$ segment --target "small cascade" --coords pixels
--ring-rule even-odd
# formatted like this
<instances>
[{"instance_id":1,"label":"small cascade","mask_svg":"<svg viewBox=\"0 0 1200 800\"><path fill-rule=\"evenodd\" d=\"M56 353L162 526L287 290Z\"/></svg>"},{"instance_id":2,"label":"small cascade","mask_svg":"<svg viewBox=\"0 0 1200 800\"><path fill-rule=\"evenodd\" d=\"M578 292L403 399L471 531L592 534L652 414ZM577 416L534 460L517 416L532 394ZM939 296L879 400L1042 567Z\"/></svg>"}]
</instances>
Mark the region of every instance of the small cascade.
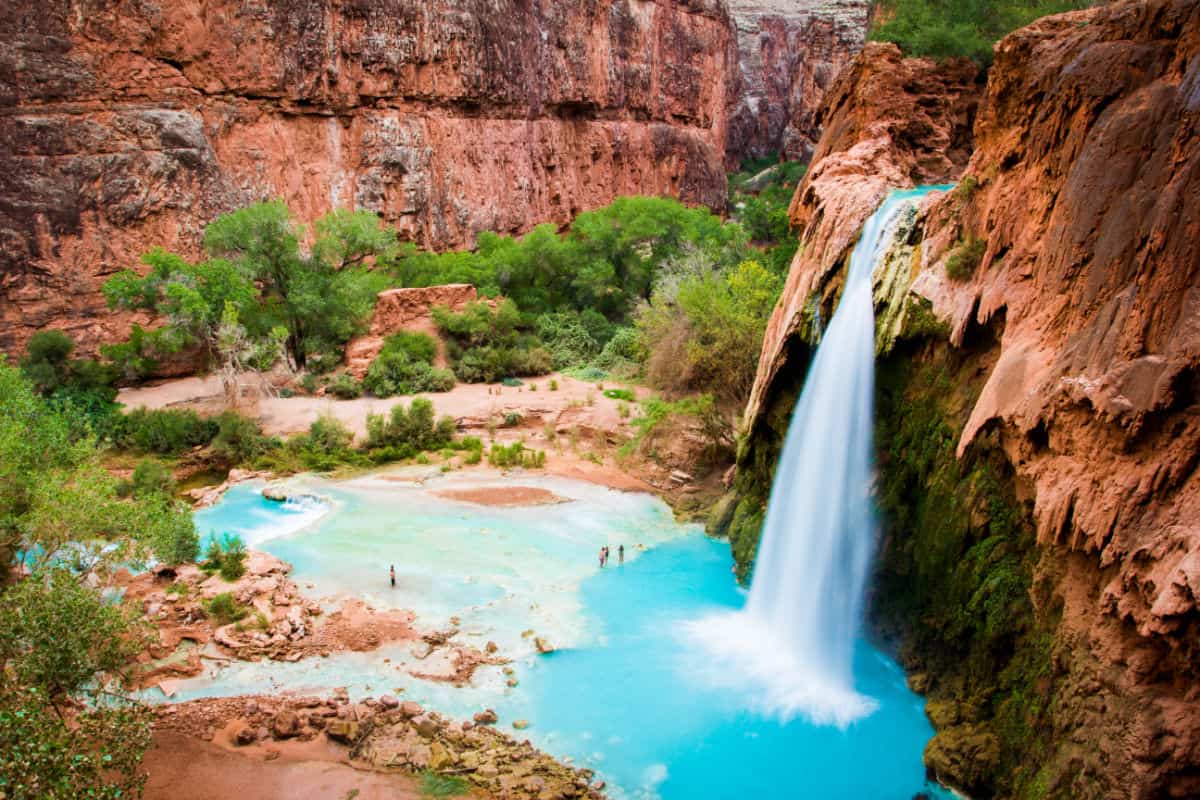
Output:
<instances>
[{"instance_id":1,"label":"small cascade","mask_svg":"<svg viewBox=\"0 0 1200 800\"><path fill-rule=\"evenodd\" d=\"M757 685L756 701L786 718L802 712L817 721L844 725L874 709L873 701L854 692L853 656L860 629L863 594L877 534L871 492L874 360L873 270L889 249L898 220L929 188L892 192L869 219L852 254L843 295L824 332L795 409L777 468L748 600L742 612L700 621L691 630L719 660L731 683L739 676Z\"/></svg>"}]
</instances>

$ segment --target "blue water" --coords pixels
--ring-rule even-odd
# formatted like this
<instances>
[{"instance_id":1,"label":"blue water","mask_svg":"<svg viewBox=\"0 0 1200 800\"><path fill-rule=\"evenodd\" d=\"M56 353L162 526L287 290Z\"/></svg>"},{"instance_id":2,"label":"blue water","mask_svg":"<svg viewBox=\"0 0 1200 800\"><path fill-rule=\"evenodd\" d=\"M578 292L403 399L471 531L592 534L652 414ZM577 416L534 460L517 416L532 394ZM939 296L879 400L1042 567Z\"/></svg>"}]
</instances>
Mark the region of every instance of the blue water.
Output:
<instances>
[{"instance_id":1,"label":"blue water","mask_svg":"<svg viewBox=\"0 0 1200 800\"><path fill-rule=\"evenodd\" d=\"M325 510L296 510L263 501L253 487L237 487L222 504L196 515L203 533L239 530L259 547L294 563L294 578L314 596L354 593L378 604L418 608L418 624L430 628L449 612L462 617L463 635L496 640L513 659L520 687L508 688L499 669L481 670L471 687L456 688L411 678L396 666L402 647L297 662L236 665L184 687L179 698L282 688L304 692L348 685L352 694L397 690L450 716L465 717L486 706L498 711L503 728L520 717L532 724L522 735L547 751L596 770L614 798L892 798L908 800L917 792L942 793L926 783L920 754L932 733L920 699L906 688L903 673L895 663L864 641L855 649L855 688L877 704L875 711L843 728L813 724L803 716L784 721L758 708L755 697L713 680L711 661L680 630L684 624L716 611L741 609L746 597L733 581L728 544L705 537L696 526L679 526L658 499L548 478L533 481L573 500L563 505L512 509L485 508L442 499L419 487L324 483L314 490L329 500ZM396 561L401 586L393 593L374 572L382 554ZM520 633L533 627L563 649L538 657ZM592 554L605 542L613 548L613 564L600 571ZM616 565L616 546L627 546L627 564Z\"/></svg>"}]
</instances>

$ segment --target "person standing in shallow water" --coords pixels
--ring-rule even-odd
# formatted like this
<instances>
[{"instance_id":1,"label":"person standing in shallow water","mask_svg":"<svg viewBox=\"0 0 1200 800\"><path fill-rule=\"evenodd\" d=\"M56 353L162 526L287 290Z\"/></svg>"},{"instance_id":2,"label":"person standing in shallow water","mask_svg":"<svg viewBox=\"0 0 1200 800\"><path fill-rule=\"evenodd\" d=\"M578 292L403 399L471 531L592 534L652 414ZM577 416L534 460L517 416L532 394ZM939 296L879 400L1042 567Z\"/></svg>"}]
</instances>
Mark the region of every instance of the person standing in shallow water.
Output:
<instances>
[{"instance_id":1,"label":"person standing in shallow water","mask_svg":"<svg viewBox=\"0 0 1200 800\"><path fill-rule=\"evenodd\" d=\"M391 565L389 570L390 582L391 586L394 588L396 584L396 578L394 565Z\"/></svg>"},{"instance_id":2,"label":"person standing in shallow water","mask_svg":"<svg viewBox=\"0 0 1200 800\"><path fill-rule=\"evenodd\" d=\"M620 544L618 550L618 561L619 565L623 565L624 561L625 551L624 544Z\"/></svg>"}]
</instances>

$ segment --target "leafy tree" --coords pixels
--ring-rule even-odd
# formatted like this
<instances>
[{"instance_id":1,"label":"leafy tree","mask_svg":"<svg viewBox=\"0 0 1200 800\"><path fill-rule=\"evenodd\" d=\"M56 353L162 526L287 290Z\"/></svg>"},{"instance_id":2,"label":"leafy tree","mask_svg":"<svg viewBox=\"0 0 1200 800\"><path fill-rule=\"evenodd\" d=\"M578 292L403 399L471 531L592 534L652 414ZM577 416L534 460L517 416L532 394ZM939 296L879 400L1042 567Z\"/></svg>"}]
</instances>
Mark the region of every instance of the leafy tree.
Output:
<instances>
[{"instance_id":1,"label":"leafy tree","mask_svg":"<svg viewBox=\"0 0 1200 800\"><path fill-rule=\"evenodd\" d=\"M70 359L75 343L65 332L57 330L45 330L34 334L28 342L25 355L20 364L22 371L41 395L50 396L60 392L66 392L78 395L93 394L102 402L111 402L116 393L111 387L117 376L114 368L89 359Z\"/></svg>"},{"instance_id":2,"label":"leafy tree","mask_svg":"<svg viewBox=\"0 0 1200 800\"><path fill-rule=\"evenodd\" d=\"M780 279L755 261L749 260L724 273L704 272L690 274L656 292L652 302L642 310L637 323L644 345L650 354L646 364L647 376L654 386L676 393L698 391L711 392L724 407L740 407L746 400L753 382L766 325L781 287Z\"/></svg>"},{"instance_id":3,"label":"leafy tree","mask_svg":"<svg viewBox=\"0 0 1200 800\"><path fill-rule=\"evenodd\" d=\"M0 594L0 791L6 798L101 798L112 800L139 795L145 778L137 768L150 739L151 713L120 690L127 670L143 643L133 614L104 600L98 591L83 584L62 568L33 574Z\"/></svg>"},{"instance_id":4,"label":"leafy tree","mask_svg":"<svg viewBox=\"0 0 1200 800\"><path fill-rule=\"evenodd\" d=\"M896 42L908 55L939 58L966 57L984 65L992 63L992 45L1008 33L1046 15L1083 8L1094 4L1096 0L883 0L882 4L885 13L879 15L880 21L869 34L873 40Z\"/></svg>"}]
</instances>

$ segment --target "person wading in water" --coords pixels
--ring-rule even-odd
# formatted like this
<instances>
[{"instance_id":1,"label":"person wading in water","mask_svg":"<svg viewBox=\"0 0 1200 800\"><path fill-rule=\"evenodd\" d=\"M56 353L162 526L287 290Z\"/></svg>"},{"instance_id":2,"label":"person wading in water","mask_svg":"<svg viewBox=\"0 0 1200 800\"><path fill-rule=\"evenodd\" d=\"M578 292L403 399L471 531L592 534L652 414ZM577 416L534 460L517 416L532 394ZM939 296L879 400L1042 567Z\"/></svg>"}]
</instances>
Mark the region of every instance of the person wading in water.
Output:
<instances>
[{"instance_id":1,"label":"person wading in water","mask_svg":"<svg viewBox=\"0 0 1200 800\"><path fill-rule=\"evenodd\" d=\"M619 564L624 564L625 549L623 544L620 544L618 550L618 556Z\"/></svg>"},{"instance_id":2,"label":"person wading in water","mask_svg":"<svg viewBox=\"0 0 1200 800\"><path fill-rule=\"evenodd\" d=\"M394 588L396 584L396 577L394 565L391 565L389 572L390 578L390 585Z\"/></svg>"}]
</instances>

